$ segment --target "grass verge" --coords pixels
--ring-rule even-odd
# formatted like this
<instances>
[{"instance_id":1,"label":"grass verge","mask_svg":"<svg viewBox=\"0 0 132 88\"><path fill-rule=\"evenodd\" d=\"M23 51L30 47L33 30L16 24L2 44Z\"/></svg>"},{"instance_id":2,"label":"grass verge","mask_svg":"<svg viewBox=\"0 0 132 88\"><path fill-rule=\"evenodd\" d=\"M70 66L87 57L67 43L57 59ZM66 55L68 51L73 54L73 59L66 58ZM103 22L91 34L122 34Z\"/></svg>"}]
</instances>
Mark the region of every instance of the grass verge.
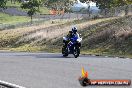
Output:
<instances>
[{"instance_id":1,"label":"grass verge","mask_svg":"<svg viewBox=\"0 0 132 88\"><path fill-rule=\"evenodd\" d=\"M18 23L29 22L30 20L30 18L25 16L13 16L3 13L0 12L0 24L14 24Z\"/></svg>"}]
</instances>

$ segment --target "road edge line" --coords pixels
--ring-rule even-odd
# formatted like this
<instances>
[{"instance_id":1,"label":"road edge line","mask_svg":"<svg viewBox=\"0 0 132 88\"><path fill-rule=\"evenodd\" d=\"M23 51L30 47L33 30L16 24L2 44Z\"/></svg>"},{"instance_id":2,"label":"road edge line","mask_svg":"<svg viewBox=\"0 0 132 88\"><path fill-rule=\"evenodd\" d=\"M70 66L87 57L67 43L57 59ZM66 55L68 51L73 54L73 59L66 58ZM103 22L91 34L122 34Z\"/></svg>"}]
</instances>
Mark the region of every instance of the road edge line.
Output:
<instances>
[{"instance_id":1,"label":"road edge line","mask_svg":"<svg viewBox=\"0 0 132 88\"><path fill-rule=\"evenodd\" d=\"M18 85L7 82L0 80L0 85L7 87L14 88L27 88L19 85Z\"/></svg>"}]
</instances>

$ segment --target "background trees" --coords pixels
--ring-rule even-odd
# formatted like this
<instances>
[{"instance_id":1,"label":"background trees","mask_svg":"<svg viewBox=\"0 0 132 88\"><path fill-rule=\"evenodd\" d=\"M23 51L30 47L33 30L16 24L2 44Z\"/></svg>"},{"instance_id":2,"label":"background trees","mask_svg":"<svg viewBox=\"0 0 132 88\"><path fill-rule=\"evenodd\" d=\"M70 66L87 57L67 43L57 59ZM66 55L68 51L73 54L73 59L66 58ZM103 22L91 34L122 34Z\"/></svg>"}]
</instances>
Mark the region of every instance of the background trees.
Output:
<instances>
[{"instance_id":1,"label":"background trees","mask_svg":"<svg viewBox=\"0 0 132 88\"><path fill-rule=\"evenodd\" d=\"M132 0L90 0L91 1L95 2L97 6L98 7L100 7L98 8L102 10L105 9L110 9L116 7L122 6L126 5L125 8L125 15L129 14L128 13L128 6L127 5L132 4ZM84 2L89 1L89 0L81 0L79 1ZM107 10L105 10L105 13L107 13Z\"/></svg>"},{"instance_id":2,"label":"background trees","mask_svg":"<svg viewBox=\"0 0 132 88\"><path fill-rule=\"evenodd\" d=\"M95 0L97 4L97 5L100 9L109 8L115 7L122 6L130 4L132 4L132 1L130 0Z\"/></svg>"},{"instance_id":3,"label":"background trees","mask_svg":"<svg viewBox=\"0 0 132 88\"><path fill-rule=\"evenodd\" d=\"M132 4L132 0L90 0L91 1L96 2L97 6L101 9L110 8L115 7L122 6L130 4ZM84 2L89 1L87 0L81 0L79 1Z\"/></svg>"},{"instance_id":4,"label":"background trees","mask_svg":"<svg viewBox=\"0 0 132 88\"><path fill-rule=\"evenodd\" d=\"M33 15L37 12L39 12L39 6L41 5L41 1L39 0L30 0L30 1L23 3L22 2L21 8L25 9L29 9L28 10L27 14L31 17L31 22L32 24L32 19Z\"/></svg>"},{"instance_id":5,"label":"background trees","mask_svg":"<svg viewBox=\"0 0 132 88\"><path fill-rule=\"evenodd\" d=\"M19 2L22 4L21 7L22 8L27 10L27 14L31 17L31 21L32 23L32 18L35 13L38 12L39 12L40 5L42 8L42 6L46 6L46 7L54 9L60 11L58 10L63 11L61 10L66 11L70 11L70 8L74 1L75 0L0 0L0 8L6 8L6 5L7 1L11 1L12 3ZM126 5L131 4L132 4L132 0L79 0L82 2L86 2L91 1L96 2L96 5L101 9L109 8L108 9L115 7L122 6ZM128 7L126 6L126 15L127 13L127 9Z\"/></svg>"},{"instance_id":6,"label":"background trees","mask_svg":"<svg viewBox=\"0 0 132 88\"><path fill-rule=\"evenodd\" d=\"M7 0L0 0L0 8L6 8L6 4Z\"/></svg>"},{"instance_id":7,"label":"background trees","mask_svg":"<svg viewBox=\"0 0 132 88\"><path fill-rule=\"evenodd\" d=\"M46 3L47 6L51 8L56 10L60 10L64 9L65 10L69 9L69 8L71 4L72 0L47 0Z\"/></svg>"}]
</instances>

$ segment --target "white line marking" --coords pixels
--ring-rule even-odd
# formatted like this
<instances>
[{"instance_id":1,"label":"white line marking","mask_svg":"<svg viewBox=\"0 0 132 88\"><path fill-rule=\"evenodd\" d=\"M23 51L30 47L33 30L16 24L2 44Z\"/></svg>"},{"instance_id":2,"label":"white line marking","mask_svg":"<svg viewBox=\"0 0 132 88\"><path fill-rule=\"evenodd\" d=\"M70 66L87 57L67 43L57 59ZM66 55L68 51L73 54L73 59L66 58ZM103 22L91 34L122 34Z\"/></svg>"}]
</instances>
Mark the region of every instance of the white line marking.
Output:
<instances>
[{"instance_id":1,"label":"white line marking","mask_svg":"<svg viewBox=\"0 0 132 88\"><path fill-rule=\"evenodd\" d=\"M109 56L104 56L107 58Z\"/></svg>"},{"instance_id":2,"label":"white line marking","mask_svg":"<svg viewBox=\"0 0 132 88\"><path fill-rule=\"evenodd\" d=\"M118 58L120 57L116 57L114 58Z\"/></svg>"},{"instance_id":3,"label":"white line marking","mask_svg":"<svg viewBox=\"0 0 132 88\"><path fill-rule=\"evenodd\" d=\"M97 55L93 55L91 56L95 56Z\"/></svg>"},{"instance_id":4,"label":"white line marking","mask_svg":"<svg viewBox=\"0 0 132 88\"><path fill-rule=\"evenodd\" d=\"M25 87L24 87L14 84L8 82L2 81L0 79L0 84L2 84L16 88L27 88Z\"/></svg>"}]
</instances>

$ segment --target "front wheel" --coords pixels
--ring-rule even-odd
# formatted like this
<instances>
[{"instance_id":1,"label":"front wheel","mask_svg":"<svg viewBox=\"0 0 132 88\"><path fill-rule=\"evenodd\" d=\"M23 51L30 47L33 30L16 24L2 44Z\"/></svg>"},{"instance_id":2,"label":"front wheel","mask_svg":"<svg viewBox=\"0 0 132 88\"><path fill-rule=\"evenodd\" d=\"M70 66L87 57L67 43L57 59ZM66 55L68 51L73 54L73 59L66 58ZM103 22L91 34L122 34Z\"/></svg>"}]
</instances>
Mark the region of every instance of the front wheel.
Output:
<instances>
[{"instance_id":1,"label":"front wheel","mask_svg":"<svg viewBox=\"0 0 132 88\"><path fill-rule=\"evenodd\" d=\"M62 53L64 57L67 57L68 55L68 49L67 48L63 46L62 49Z\"/></svg>"},{"instance_id":2,"label":"front wheel","mask_svg":"<svg viewBox=\"0 0 132 88\"><path fill-rule=\"evenodd\" d=\"M74 50L73 54L76 59L78 57L80 53L80 49L79 46L75 46L74 49Z\"/></svg>"}]
</instances>

